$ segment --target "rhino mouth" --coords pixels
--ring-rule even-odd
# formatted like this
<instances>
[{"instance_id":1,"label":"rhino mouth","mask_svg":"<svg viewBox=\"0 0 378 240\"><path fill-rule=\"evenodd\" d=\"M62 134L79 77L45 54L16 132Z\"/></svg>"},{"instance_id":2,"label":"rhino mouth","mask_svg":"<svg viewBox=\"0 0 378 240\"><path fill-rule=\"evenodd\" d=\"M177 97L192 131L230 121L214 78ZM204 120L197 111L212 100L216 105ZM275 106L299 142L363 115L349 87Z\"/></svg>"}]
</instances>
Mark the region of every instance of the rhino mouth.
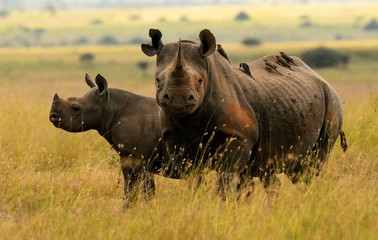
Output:
<instances>
[{"instance_id":1,"label":"rhino mouth","mask_svg":"<svg viewBox=\"0 0 378 240\"><path fill-rule=\"evenodd\" d=\"M184 104L186 105L178 104L162 104L162 107L165 112L173 114L179 114L184 115L191 114L196 110L197 104L193 103L191 104Z\"/></svg>"}]
</instances>

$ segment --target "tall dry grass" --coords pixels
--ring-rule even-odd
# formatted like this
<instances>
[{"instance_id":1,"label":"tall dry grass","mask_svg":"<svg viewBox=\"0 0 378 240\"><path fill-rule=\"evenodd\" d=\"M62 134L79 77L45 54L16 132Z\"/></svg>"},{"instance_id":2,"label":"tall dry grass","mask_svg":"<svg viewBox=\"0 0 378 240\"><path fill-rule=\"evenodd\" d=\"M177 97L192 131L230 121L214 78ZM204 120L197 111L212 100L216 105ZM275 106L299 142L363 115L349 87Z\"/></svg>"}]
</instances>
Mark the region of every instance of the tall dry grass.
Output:
<instances>
[{"instance_id":1,"label":"tall dry grass","mask_svg":"<svg viewBox=\"0 0 378 240\"><path fill-rule=\"evenodd\" d=\"M44 67L32 64L23 57L18 60L15 56L14 62L3 61L11 67L1 69L0 98L0 239L376 239L378 235L378 165L378 126L375 121L378 117L378 84L373 81L358 82L359 71L348 70L349 76L344 76L345 68L323 72L326 79L334 79L334 85L344 101L345 117L344 129L347 135L349 148L345 155L337 143L328 163L324 167L321 175L308 185L292 185L285 176L280 175L282 183L275 198L269 198L259 182L250 199L238 202L233 194L224 202L215 194L214 173L209 173L204 182L196 192L191 188L189 181L168 179L156 176L157 187L156 196L147 202L139 201L127 211L123 211L122 179L117 156L107 143L95 132L89 132L73 134L55 128L48 120L48 114L53 94L63 92L64 97L79 96L87 91L84 81L84 72L89 71L93 76L105 66L94 66L91 70L84 67L73 67L76 63L67 58L61 66L50 63L49 58L43 63ZM132 69L126 62L113 62L111 77L107 79L110 86L128 86L129 90L142 91L148 88L149 95L153 95L153 83L137 78L131 84L129 79L116 78L127 73L122 66ZM366 78L375 78L374 69L369 69ZM360 62L352 62L350 69L358 69ZM33 59L42 52L37 51L29 58ZM33 66L41 68L38 74Z\"/></svg>"}]
</instances>

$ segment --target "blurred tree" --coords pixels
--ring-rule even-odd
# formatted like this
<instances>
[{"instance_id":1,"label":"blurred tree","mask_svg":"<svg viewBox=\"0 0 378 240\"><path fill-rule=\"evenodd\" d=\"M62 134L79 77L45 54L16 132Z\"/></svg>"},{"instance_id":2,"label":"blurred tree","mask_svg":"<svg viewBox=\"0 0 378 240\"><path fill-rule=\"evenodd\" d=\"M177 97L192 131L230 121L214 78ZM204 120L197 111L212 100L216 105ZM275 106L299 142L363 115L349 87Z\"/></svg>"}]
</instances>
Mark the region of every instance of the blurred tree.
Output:
<instances>
[{"instance_id":1,"label":"blurred tree","mask_svg":"<svg viewBox=\"0 0 378 240\"><path fill-rule=\"evenodd\" d=\"M129 18L130 21L135 21L140 19L140 16L136 14L132 14L134 15L130 15Z\"/></svg>"},{"instance_id":2,"label":"blurred tree","mask_svg":"<svg viewBox=\"0 0 378 240\"><path fill-rule=\"evenodd\" d=\"M145 42L145 39L141 37L134 37L127 43L134 45L140 45L140 44Z\"/></svg>"},{"instance_id":3,"label":"blurred tree","mask_svg":"<svg viewBox=\"0 0 378 240\"><path fill-rule=\"evenodd\" d=\"M101 19L93 19L90 24L93 25L98 25L103 24L103 20Z\"/></svg>"},{"instance_id":4,"label":"blurred tree","mask_svg":"<svg viewBox=\"0 0 378 240\"><path fill-rule=\"evenodd\" d=\"M8 10L4 9L3 9L1 10L0 11L0 18L6 18L10 13Z\"/></svg>"},{"instance_id":5,"label":"blurred tree","mask_svg":"<svg viewBox=\"0 0 378 240\"><path fill-rule=\"evenodd\" d=\"M89 41L88 37L83 36L78 38L74 40L73 40L72 44L75 45L84 45L89 43Z\"/></svg>"},{"instance_id":6,"label":"blurred tree","mask_svg":"<svg viewBox=\"0 0 378 240\"><path fill-rule=\"evenodd\" d=\"M349 62L349 56L342 54L341 54L334 50L329 48L321 47L317 47L319 48L311 49L302 53L301 56L302 60L311 67L316 68L321 68L334 67L338 65L346 66Z\"/></svg>"},{"instance_id":7,"label":"blurred tree","mask_svg":"<svg viewBox=\"0 0 378 240\"><path fill-rule=\"evenodd\" d=\"M149 62L143 61L138 61L137 64L138 68L142 71L144 77L146 77L147 73L147 69L149 65Z\"/></svg>"},{"instance_id":8,"label":"blurred tree","mask_svg":"<svg viewBox=\"0 0 378 240\"><path fill-rule=\"evenodd\" d=\"M89 64L93 62L95 58L94 54L90 53L84 53L80 55L80 60L82 63Z\"/></svg>"},{"instance_id":9,"label":"blurred tree","mask_svg":"<svg viewBox=\"0 0 378 240\"><path fill-rule=\"evenodd\" d=\"M183 16L180 18L180 22L188 22L189 20L187 16Z\"/></svg>"},{"instance_id":10,"label":"blurred tree","mask_svg":"<svg viewBox=\"0 0 378 240\"><path fill-rule=\"evenodd\" d=\"M106 36L101 37L98 42L98 44L103 45L117 45L118 43L118 42L113 36L109 35L104 35Z\"/></svg>"},{"instance_id":11,"label":"blurred tree","mask_svg":"<svg viewBox=\"0 0 378 240\"><path fill-rule=\"evenodd\" d=\"M367 31L378 30L378 23L376 19L372 19L370 22L365 25L364 29Z\"/></svg>"},{"instance_id":12,"label":"blurred tree","mask_svg":"<svg viewBox=\"0 0 378 240\"><path fill-rule=\"evenodd\" d=\"M249 15L242 11L241 13L240 11L240 13L236 15L234 19L237 21L243 21L250 20L250 19Z\"/></svg>"},{"instance_id":13,"label":"blurred tree","mask_svg":"<svg viewBox=\"0 0 378 240\"><path fill-rule=\"evenodd\" d=\"M254 38L248 37L250 38L245 38L242 42L242 44L250 46L254 46L262 44L261 43L261 41L259 39L255 38Z\"/></svg>"}]
</instances>

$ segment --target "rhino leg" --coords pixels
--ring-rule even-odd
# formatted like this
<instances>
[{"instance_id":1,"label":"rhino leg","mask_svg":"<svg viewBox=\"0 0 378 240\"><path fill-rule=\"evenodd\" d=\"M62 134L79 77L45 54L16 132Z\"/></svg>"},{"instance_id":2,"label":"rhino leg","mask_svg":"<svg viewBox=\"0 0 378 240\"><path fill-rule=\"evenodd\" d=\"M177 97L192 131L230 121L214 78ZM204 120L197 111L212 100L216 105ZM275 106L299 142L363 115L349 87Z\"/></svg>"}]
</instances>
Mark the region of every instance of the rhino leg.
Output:
<instances>
[{"instance_id":1,"label":"rhino leg","mask_svg":"<svg viewBox=\"0 0 378 240\"><path fill-rule=\"evenodd\" d=\"M322 129L320 133L317 141L312 149L309 153L306 159L304 159L294 166L290 170L286 172L287 175L291 180L293 184L300 182L304 182L308 184L311 182L314 176L318 176L322 167L327 160L333 147L338 136L338 134L335 134L336 130L328 126L328 127Z\"/></svg>"},{"instance_id":2,"label":"rhino leg","mask_svg":"<svg viewBox=\"0 0 378 240\"><path fill-rule=\"evenodd\" d=\"M146 199L150 198L155 192L154 174L145 171L142 163L142 159L131 157L126 158L121 158L121 166L124 179L124 191L126 200L126 204L132 203L137 200L139 187L142 185L143 193Z\"/></svg>"},{"instance_id":3,"label":"rhino leg","mask_svg":"<svg viewBox=\"0 0 378 240\"><path fill-rule=\"evenodd\" d=\"M144 178L143 179L143 190L144 196L145 196L147 200L155 194L155 188L154 175L151 173L146 173Z\"/></svg>"}]
</instances>

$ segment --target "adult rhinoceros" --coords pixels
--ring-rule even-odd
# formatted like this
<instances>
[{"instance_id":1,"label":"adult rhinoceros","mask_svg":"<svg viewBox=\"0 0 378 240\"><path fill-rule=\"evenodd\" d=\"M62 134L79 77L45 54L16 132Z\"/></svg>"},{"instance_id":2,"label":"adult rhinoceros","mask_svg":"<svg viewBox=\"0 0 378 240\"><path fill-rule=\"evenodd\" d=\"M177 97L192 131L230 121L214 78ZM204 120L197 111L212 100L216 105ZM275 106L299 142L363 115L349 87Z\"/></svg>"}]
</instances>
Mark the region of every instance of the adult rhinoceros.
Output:
<instances>
[{"instance_id":1,"label":"adult rhinoceros","mask_svg":"<svg viewBox=\"0 0 378 240\"><path fill-rule=\"evenodd\" d=\"M276 71L270 71L264 61L274 62L276 58L271 54L248 64L253 73L254 79L241 70L216 51L216 40L212 33L206 29L201 31L199 35L200 41L181 40L177 42L165 44L161 41L162 33L156 29L150 29L149 34L153 44L141 44L142 51L148 56L157 55L157 66L155 78L157 102L162 109L161 115L163 138L170 158L164 160L168 171L178 169L183 171L197 167L207 166L220 173L220 191L224 190L224 183L229 181L231 175L237 174L242 181L257 175L267 186L275 173L284 172L294 183L300 180L309 165L318 170L324 163L338 136L341 136L343 150L346 150L345 136L342 130L343 113L339 97L333 88L321 77L298 58L293 57L296 64L288 68L278 67Z\"/></svg>"}]
</instances>

